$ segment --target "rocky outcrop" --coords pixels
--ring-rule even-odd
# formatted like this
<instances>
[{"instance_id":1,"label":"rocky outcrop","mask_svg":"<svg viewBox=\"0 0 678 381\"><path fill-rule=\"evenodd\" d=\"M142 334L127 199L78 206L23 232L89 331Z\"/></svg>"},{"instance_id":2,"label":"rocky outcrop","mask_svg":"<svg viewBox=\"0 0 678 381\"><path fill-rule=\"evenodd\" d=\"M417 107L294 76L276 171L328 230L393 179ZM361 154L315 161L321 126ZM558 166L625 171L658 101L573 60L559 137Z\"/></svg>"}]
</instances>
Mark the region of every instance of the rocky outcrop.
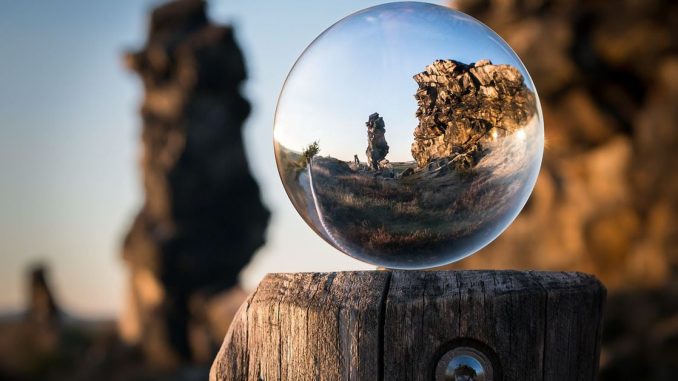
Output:
<instances>
[{"instance_id":1,"label":"rocky outcrop","mask_svg":"<svg viewBox=\"0 0 678 381\"><path fill-rule=\"evenodd\" d=\"M251 108L238 90L246 76L243 58L230 27L216 26L207 21L204 1L184 0L169 3L153 10L146 47L126 56L127 65L142 78L145 94L141 110L143 120L141 165L145 195L145 202L124 242L124 258L130 273L131 298L121 323L127 340L141 345L150 361L164 364L193 359L209 361L214 344L222 340L224 336L210 337L207 333L225 330L208 326L204 317L212 299L228 293L237 286L238 274L263 242L269 214L260 201L258 187L249 172L242 140L241 128ZM231 316L223 316L219 321L227 326Z\"/></svg>"},{"instance_id":2,"label":"rocky outcrop","mask_svg":"<svg viewBox=\"0 0 678 381\"><path fill-rule=\"evenodd\" d=\"M524 268L561 271L583 271L596 274L610 290L610 301L606 313L608 322L604 330L600 380L672 381L678 373L678 265L678 160L678 37L678 1L615 1L601 2L562 0L515 1L455 0L454 5L490 26L510 44L526 65L537 87L544 114L546 147L540 176L527 206L506 231L480 253L455 264L454 268Z\"/></svg>"},{"instance_id":3,"label":"rocky outcrop","mask_svg":"<svg viewBox=\"0 0 678 381\"><path fill-rule=\"evenodd\" d=\"M368 146L366 152L368 166L377 171L380 167L380 162L384 160L389 151L389 147L385 138L385 124L382 117L381 118L377 112L370 115L366 124L368 132Z\"/></svg>"},{"instance_id":4,"label":"rocky outcrop","mask_svg":"<svg viewBox=\"0 0 678 381\"><path fill-rule=\"evenodd\" d=\"M536 111L535 97L532 91L525 86L523 76L516 68L509 65L494 65L488 60L482 60L469 65L452 60L438 60L413 77L419 86L415 95L418 105L416 115L420 122L414 132L415 140L411 147L412 155L419 167L425 167L431 160L450 157L454 166L462 169L474 166L483 155L483 141L510 134L527 123Z\"/></svg>"},{"instance_id":5,"label":"rocky outcrop","mask_svg":"<svg viewBox=\"0 0 678 381\"><path fill-rule=\"evenodd\" d=\"M546 148L540 175L529 203L508 229L479 255L469 257L454 266L473 268L532 268L546 270L574 270L595 273L611 290L634 287L665 287L670 278L678 279L678 193L678 158L675 151L678 144L678 61L675 16L678 12L678 2L654 1L636 3L632 1L594 3L583 1L554 0L529 3L510 1L500 7L486 0L457 0L454 6L485 23L503 37L522 59L537 87L544 115Z\"/></svg>"}]
</instances>

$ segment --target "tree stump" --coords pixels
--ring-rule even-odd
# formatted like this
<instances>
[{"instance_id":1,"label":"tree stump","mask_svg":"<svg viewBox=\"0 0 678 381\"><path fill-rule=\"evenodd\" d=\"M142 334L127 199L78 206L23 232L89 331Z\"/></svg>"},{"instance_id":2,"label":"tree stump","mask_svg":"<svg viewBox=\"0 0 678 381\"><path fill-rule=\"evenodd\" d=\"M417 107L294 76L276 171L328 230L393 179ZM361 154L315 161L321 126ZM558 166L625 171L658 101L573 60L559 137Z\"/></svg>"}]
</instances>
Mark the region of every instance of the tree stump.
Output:
<instances>
[{"instance_id":1,"label":"tree stump","mask_svg":"<svg viewBox=\"0 0 678 381\"><path fill-rule=\"evenodd\" d=\"M595 380L597 375L601 323L606 290L594 276L578 273L498 271L373 271L360 272L269 274L239 310L212 367L211 380L470 380L478 381L541 380L561 381Z\"/></svg>"}]
</instances>

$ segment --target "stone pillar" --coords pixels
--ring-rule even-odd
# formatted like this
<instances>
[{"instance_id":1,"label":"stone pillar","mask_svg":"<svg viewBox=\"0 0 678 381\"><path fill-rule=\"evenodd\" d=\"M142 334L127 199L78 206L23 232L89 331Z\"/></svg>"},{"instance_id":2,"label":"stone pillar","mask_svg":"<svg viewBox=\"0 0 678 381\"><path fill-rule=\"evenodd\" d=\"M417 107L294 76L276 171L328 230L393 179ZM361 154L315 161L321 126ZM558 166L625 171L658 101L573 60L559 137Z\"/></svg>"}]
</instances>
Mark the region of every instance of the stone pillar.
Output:
<instances>
[{"instance_id":1,"label":"stone pillar","mask_svg":"<svg viewBox=\"0 0 678 381\"><path fill-rule=\"evenodd\" d=\"M42 265L38 265L30 269L28 280L29 278L28 291L29 297L26 316L28 320L35 323L46 324L54 323L58 321L60 315L60 311L47 280L47 268Z\"/></svg>"},{"instance_id":2,"label":"stone pillar","mask_svg":"<svg viewBox=\"0 0 678 381\"><path fill-rule=\"evenodd\" d=\"M389 151L389 147L385 138L385 124L382 117L381 118L377 112L370 115L366 124L368 132L368 146L366 152L368 166L375 170L379 170L379 162L385 158Z\"/></svg>"},{"instance_id":3,"label":"stone pillar","mask_svg":"<svg viewBox=\"0 0 678 381\"><path fill-rule=\"evenodd\" d=\"M242 140L242 125L250 110L249 104L241 95L239 89L246 76L243 56L235 41L233 29L226 26L216 26L207 20L204 1L180 0L160 6L152 12L147 43L141 50L126 55L126 65L141 77L145 93L140 112L143 121L140 162L145 193L144 203L124 241L123 256L130 273L130 301L121 325L127 340L141 345L149 360L160 365L171 365L190 359L206 361L222 337L226 328L206 326L211 311L204 311L223 295L237 295L238 274L263 243L269 213L260 200L258 187L249 171ZM220 320L227 327L230 316Z\"/></svg>"}]
</instances>

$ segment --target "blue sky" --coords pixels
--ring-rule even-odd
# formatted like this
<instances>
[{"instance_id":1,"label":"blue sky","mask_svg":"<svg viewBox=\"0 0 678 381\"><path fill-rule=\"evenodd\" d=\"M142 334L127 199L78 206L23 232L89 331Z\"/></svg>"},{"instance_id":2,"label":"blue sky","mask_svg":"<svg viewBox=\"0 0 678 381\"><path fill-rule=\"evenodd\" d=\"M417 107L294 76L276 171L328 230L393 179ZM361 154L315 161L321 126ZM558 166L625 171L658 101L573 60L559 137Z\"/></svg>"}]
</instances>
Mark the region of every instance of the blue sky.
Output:
<instances>
[{"instance_id":1,"label":"blue sky","mask_svg":"<svg viewBox=\"0 0 678 381\"><path fill-rule=\"evenodd\" d=\"M136 163L140 121L136 113L142 92L140 82L123 68L121 55L124 50L140 46L145 38L147 10L158 1L127 0L90 2L62 0L42 1L4 1L0 8L0 236L0 311L21 306L24 287L24 272L29 264L41 260L49 263L53 282L63 304L74 312L91 316L111 316L121 308L126 279L120 255L120 242L141 202L140 176ZM245 138L252 169L260 184L264 201L274 213L268 233L268 242L244 274L243 282L251 288L266 271L321 271L371 268L337 252L315 235L296 214L281 185L275 167L271 142L275 104L285 77L300 53L324 29L349 13L380 3L376 1L253 1L211 1L210 13L213 20L235 24L237 38L246 55L250 78L245 87L246 95L253 104L253 112L246 125Z\"/></svg>"},{"instance_id":2,"label":"blue sky","mask_svg":"<svg viewBox=\"0 0 678 381\"><path fill-rule=\"evenodd\" d=\"M414 96L418 85L411 77L438 59L453 59L470 64L481 59L489 59L496 64L510 64L520 69L521 64L513 52L489 29L468 16L428 4L402 3L371 8L336 24L313 43L296 64L286 83L277 112L275 136L278 142L289 149L300 151L313 141L319 141L322 154L349 161L356 155L365 162L366 134L365 123L372 112L379 112L384 119L386 127L386 138L390 147L387 159L395 162L412 161L411 150L414 129L418 122L415 115L417 104Z\"/></svg>"}]
</instances>

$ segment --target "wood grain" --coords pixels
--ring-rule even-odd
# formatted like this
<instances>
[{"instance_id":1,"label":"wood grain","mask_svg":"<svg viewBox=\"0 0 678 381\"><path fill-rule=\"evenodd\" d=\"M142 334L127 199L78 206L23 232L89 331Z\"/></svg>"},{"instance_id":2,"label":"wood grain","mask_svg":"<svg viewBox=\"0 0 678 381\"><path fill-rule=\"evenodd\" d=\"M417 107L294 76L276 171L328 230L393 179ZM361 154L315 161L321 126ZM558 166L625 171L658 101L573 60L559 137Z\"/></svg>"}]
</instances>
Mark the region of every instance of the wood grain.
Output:
<instances>
[{"instance_id":1,"label":"wood grain","mask_svg":"<svg viewBox=\"0 0 678 381\"><path fill-rule=\"evenodd\" d=\"M362 272L269 274L238 312L212 368L211 380L433 380L437 361L449 350L460 345L471 346L483 352L492 362L496 380L595 380L597 371L601 320L605 289L594 277L585 274L506 271L374 271Z\"/></svg>"}]
</instances>

